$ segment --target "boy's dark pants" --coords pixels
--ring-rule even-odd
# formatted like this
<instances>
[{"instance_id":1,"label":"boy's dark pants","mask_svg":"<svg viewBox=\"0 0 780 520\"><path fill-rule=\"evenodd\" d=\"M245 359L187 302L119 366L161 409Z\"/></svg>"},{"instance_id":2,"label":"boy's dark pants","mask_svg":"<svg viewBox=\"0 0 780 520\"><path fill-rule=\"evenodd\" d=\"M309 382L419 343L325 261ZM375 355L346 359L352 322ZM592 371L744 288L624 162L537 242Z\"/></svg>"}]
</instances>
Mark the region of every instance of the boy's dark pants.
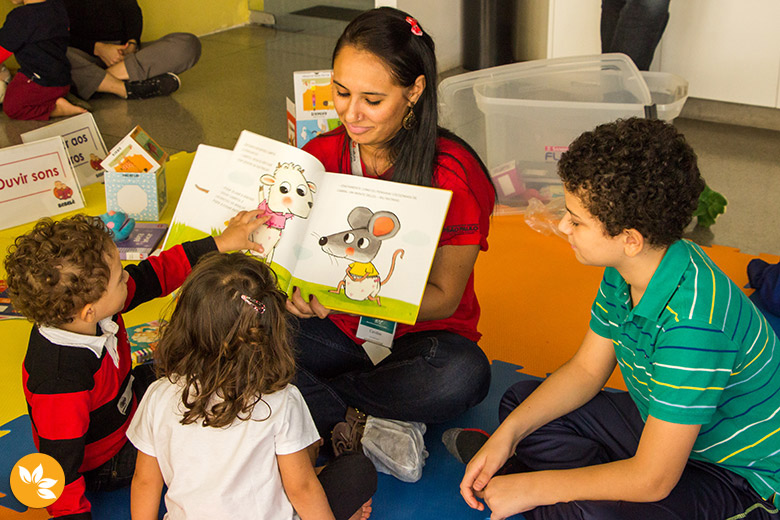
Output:
<instances>
[{"instance_id":1,"label":"boy's dark pants","mask_svg":"<svg viewBox=\"0 0 780 520\"><path fill-rule=\"evenodd\" d=\"M131 442L127 441L117 454L100 466L84 474L86 489L91 492L110 491L129 486L132 480L136 463L137 451ZM155 381L154 365L150 362L136 366L132 371L133 375L133 388L136 398L139 402L150 384Z\"/></svg>"},{"instance_id":2,"label":"boy's dark pants","mask_svg":"<svg viewBox=\"0 0 780 520\"><path fill-rule=\"evenodd\" d=\"M638 410L627 392L612 392L602 391L584 406L542 427L518 444L514 459L508 462L506 468L515 467L522 471L574 468L599 464L629 458L635 454L644 425ZM707 519L726 519L747 513L736 518L757 519L779 519L777 508L762 500L743 477L713 464L689 460L679 482L668 497L658 502L644 503L605 501L578 501L541 507L522 514L529 519L585 519L602 520L625 519L677 519L684 520ZM499 408L499 418L502 422L514 409L536 389L540 381L522 381L510 387L504 395Z\"/></svg>"}]
</instances>

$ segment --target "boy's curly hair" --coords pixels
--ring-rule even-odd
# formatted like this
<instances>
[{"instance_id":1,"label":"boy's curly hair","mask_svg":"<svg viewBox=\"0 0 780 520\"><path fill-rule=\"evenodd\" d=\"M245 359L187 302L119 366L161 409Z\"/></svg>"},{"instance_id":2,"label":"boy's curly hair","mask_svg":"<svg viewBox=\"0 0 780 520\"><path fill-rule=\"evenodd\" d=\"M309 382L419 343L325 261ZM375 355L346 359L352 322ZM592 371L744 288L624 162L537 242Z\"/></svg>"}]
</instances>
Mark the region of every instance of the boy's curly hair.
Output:
<instances>
[{"instance_id":1,"label":"boy's curly hair","mask_svg":"<svg viewBox=\"0 0 780 520\"><path fill-rule=\"evenodd\" d=\"M558 164L559 174L567 191L581 198L586 209L603 224L607 234L614 237L626 229L637 229L651 246L667 246L680 239L698 204L698 198L705 185L698 168L696 155L683 136L672 125L659 120L631 118L601 125L579 136L562 156Z\"/></svg>"},{"instance_id":2,"label":"boy's curly hair","mask_svg":"<svg viewBox=\"0 0 780 520\"><path fill-rule=\"evenodd\" d=\"M70 322L83 307L100 299L106 290L110 275L110 267L106 257L112 240L109 232L100 218L79 214L56 222L47 217L38 221L32 230L16 238L5 259L8 289L12 304L28 319L39 325L57 327Z\"/></svg>"},{"instance_id":3,"label":"boy's curly hair","mask_svg":"<svg viewBox=\"0 0 780 520\"><path fill-rule=\"evenodd\" d=\"M169 323L163 326L160 341L154 355L157 373L183 386L182 401L185 410L181 422L186 425L202 419L202 426L221 427L228 426L236 419L247 420L262 396L283 389L293 379L295 363L291 345L292 333L286 309L286 295L278 289L276 275L262 262L241 253L226 254L213 252L201 258L183 285Z\"/></svg>"}]
</instances>

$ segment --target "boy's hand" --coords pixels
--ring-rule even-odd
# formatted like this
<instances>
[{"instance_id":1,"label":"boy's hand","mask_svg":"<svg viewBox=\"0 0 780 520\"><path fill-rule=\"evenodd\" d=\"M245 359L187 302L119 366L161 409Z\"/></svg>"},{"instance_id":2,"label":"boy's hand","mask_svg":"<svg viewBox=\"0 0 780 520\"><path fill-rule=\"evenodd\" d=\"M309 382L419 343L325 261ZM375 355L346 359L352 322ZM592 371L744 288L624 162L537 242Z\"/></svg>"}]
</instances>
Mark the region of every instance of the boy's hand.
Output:
<instances>
[{"instance_id":1,"label":"boy's hand","mask_svg":"<svg viewBox=\"0 0 780 520\"><path fill-rule=\"evenodd\" d=\"M534 502L526 486L528 474L516 474L493 477L484 491L479 492L478 496L484 500L491 512L490 520L503 520L519 513L527 511L541 505Z\"/></svg>"},{"instance_id":2,"label":"boy's hand","mask_svg":"<svg viewBox=\"0 0 780 520\"><path fill-rule=\"evenodd\" d=\"M124 60L124 55L123 51L125 47L124 45L119 45L100 42L96 42L94 46L94 55L100 58L104 62L107 67L114 65Z\"/></svg>"},{"instance_id":3,"label":"boy's hand","mask_svg":"<svg viewBox=\"0 0 780 520\"><path fill-rule=\"evenodd\" d=\"M504 438L500 429L494 433L477 453L473 457L466 467L465 473L460 485L460 491L463 498L470 507L482 511L484 506L476 497L482 498L484 491L497 471L501 468L513 453L515 444L513 439Z\"/></svg>"},{"instance_id":4,"label":"boy's hand","mask_svg":"<svg viewBox=\"0 0 780 520\"><path fill-rule=\"evenodd\" d=\"M250 235L269 219L267 216L259 218L260 210L254 210L250 211L241 211L229 221L227 226L220 236L213 237L220 252L226 252L240 250L251 250L260 253L264 252L262 247L249 239Z\"/></svg>"}]
</instances>

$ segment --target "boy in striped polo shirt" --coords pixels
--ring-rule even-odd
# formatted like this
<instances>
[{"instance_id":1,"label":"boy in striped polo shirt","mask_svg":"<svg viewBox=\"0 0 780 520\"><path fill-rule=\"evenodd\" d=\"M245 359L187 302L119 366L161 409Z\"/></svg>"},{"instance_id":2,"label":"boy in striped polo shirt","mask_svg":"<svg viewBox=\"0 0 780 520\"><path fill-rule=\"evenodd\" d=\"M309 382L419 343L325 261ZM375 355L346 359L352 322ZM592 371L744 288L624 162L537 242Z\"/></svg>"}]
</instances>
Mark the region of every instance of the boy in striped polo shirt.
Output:
<instances>
[{"instance_id":1,"label":"boy in striped polo shirt","mask_svg":"<svg viewBox=\"0 0 780 520\"><path fill-rule=\"evenodd\" d=\"M696 244L680 238L689 222L703 187L694 152L672 125L656 120L630 119L600 126L578 137L559 161L567 211L560 225L580 262L607 268L592 307L590 328L576 354L543 382L518 382L504 394L499 414L503 423L492 436L462 430L445 433L445 444L463 460L469 461L460 491L469 506L483 510L482 498L498 520L523 511L527 518L649 519L662 518L779 518L780 455L780 343L761 313ZM629 392L605 392L602 388L618 364Z\"/></svg>"}]
</instances>

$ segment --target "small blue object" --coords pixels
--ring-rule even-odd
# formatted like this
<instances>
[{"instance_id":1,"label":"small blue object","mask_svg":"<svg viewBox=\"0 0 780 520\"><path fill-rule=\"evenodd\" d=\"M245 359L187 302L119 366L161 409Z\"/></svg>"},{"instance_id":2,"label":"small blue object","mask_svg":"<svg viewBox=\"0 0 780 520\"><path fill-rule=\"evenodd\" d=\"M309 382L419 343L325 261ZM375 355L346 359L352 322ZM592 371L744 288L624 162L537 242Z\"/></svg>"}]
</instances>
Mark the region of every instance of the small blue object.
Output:
<instances>
[{"instance_id":1,"label":"small blue object","mask_svg":"<svg viewBox=\"0 0 780 520\"><path fill-rule=\"evenodd\" d=\"M128 218L126 214L122 212L108 211L108 212L100 215L100 219L105 223L107 228L112 232L112 237L115 242L119 242L127 239L131 233L135 225L135 220L131 218Z\"/></svg>"}]
</instances>

